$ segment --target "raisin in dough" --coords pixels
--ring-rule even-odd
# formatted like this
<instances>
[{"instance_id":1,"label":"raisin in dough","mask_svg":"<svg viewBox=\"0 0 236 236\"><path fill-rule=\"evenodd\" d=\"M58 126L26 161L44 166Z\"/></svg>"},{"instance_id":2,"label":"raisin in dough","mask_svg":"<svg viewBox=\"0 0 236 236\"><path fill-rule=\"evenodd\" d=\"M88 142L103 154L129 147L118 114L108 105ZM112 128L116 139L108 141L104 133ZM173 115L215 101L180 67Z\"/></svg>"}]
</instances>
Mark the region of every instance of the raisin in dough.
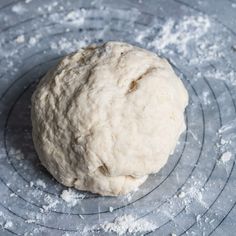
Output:
<instances>
[{"instance_id":1,"label":"raisin in dough","mask_svg":"<svg viewBox=\"0 0 236 236\"><path fill-rule=\"evenodd\" d=\"M166 163L169 155L173 152L180 135L185 129L184 111L188 101L188 94L182 82L176 75L167 61L148 51L125 43L117 42L108 42L101 46L90 46L66 57L42 79L32 97L32 110L33 138L36 150L42 163L59 182L67 186L100 194L114 196L128 193L136 188L146 180L149 174L158 172Z\"/></svg>"}]
</instances>

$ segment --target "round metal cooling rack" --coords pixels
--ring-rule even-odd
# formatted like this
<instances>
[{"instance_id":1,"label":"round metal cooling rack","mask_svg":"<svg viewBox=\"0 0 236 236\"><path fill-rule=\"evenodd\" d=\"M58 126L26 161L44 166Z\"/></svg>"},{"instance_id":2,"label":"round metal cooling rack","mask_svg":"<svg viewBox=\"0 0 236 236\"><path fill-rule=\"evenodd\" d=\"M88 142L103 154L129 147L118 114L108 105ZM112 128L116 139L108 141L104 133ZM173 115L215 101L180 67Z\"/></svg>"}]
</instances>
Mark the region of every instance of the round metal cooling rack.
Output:
<instances>
[{"instance_id":1,"label":"round metal cooling rack","mask_svg":"<svg viewBox=\"0 0 236 236\"><path fill-rule=\"evenodd\" d=\"M235 60L236 53L231 49L236 41L236 33L227 20L231 17L224 17L225 13L236 13L235 2L227 0L214 5L215 12L212 11L211 1L203 4L201 2L176 0L160 1L108 1L79 2L54 0L56 1L0 1L0 16L3 20L0 31L0 174L0 235L114 235L104 231L99 225L113 221L117 216L132 215L136 221L143 219L155 225L154 229L139 234L152 235L233 235L236 216L235 165L236 98L234 76L236 68ZM151 50L160 54L168 59L188 90L190 99L186 112L186 131L181 137L174 153L159 173L150 176L138 191L122 197L102 197L91 193L75 191L83 196L73 207L63 200L60 195L66 188L55 181L45 169L41 166L34 149L31 135L30 100L35 87L42 76L66 54L89 43L101 43L109 40L125 41ZM186 45L187 53L179 52L177 43L173 42L163 50L149 42L154 42L163 30L169 19L173 20L176 26L186 19L199 19L207 19L210 23L209 29L198 37L192 37ZM198 61L192 62L194 55L199 52L197 43L213 44L217 38L228 39L218 46L221 53L219 57L207 58L208 48L204 54L197 57ZM226 152L231 152L231 158L225 162L221 156ZM194 23L189 28L189 35L197 27ZM178 28L174 26L173 33Z\"/></svg>"}]
</instances>

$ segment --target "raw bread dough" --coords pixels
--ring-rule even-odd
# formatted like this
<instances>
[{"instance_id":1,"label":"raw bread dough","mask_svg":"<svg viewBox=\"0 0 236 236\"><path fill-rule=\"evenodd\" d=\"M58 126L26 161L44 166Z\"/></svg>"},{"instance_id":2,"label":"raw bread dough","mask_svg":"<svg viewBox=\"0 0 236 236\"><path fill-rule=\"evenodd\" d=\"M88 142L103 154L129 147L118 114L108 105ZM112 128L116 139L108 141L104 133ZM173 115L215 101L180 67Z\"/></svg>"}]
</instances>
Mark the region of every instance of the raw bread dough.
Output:
<instances>
[{"instance_id":1,"label":"raw bread dough","mask_svg":"<svg viewBox=\"0 0 236 236\"><path fill-rule=\"evenodd\" d=\"M115 195L125 194L135 189L145 181L150 173L158 172L165 164L169 156L173 151L180 135L185 130L184 111L188 101L188 94L180 79L175 74L169 63L155 54L140 48L122 42L108 42L101 46L90 46L66 57L42 79L32 97L32 110L33 138L36 150L42 163L59 182L67 186L72 186L81 190L86 190L103 195Z\"/></svg>"}]
</instances>

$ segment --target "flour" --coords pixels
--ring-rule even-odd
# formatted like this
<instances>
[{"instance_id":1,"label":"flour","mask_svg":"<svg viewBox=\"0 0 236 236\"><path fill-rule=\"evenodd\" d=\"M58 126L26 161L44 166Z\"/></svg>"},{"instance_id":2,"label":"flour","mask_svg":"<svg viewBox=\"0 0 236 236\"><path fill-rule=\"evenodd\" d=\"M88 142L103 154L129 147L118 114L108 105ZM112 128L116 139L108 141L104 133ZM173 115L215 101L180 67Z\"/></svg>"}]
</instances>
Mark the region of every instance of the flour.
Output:
<instances>
[{"instance_id":1,"label":"flour","mask_svg":"<svg viewBox=\"0 0 236 236\"><path fill-rule=\"evenodd\" d=\"M37 34L35 35L31 37L30 37L28 42L30 46L32 46L36 45L41 38L43 36L41 34Z\"/></svg>"},{"instance_id":2,"label":"flour","mask_svg":"<svg viewBox=\"0 0 236 236\"><path fill-rule=\"evenodd\" d=\"M191 209L191 206L194 201L197 202L205 208L207 207L207 203L205 201L203 197L203 193L202 193L204 189L203 190L200 186L201 182L198 179L192 178L193 182L190 187L183 190L178 194L177 195L178 198L181 203L183 203L185 207L185 210L186 214L189 214ZM170 213L168 216L169 218L173 217Z\"/></svg>"},{"instance_id":3,"label":"flour","mask_svg":"<svg viewBox=\"0 0 236 236\"><path fill-rule=\"evenodd\" d=\"M35 45L37 41L35 37L30 37L29 42L30 45Z\"/></svg>"},{"instance_id":4,"label":"flour","mask_svg":"<svg viewBox=\"0 0 236 236\"><path fill-rule=\"evenodd\" d=\"M236 130L236 119L232 120L225 124L221 127L220 128L218 131L219 135L222 135L226 133L230 133Z\"/></svg>"},{"instance_id":5,"label":"flour","mask_svg":"<svg viewBox=\"0 0 236 236\"><path fill-rule=\"evenodd\" d=\"M44 183L41 179L37 179L36 181L36 185L41 187L46 188L46 186L45 181Z\"/></svg>"},{"instance_id":6,"label":"flour","mask_svg":"<svg viewBox=\"0 0 236 236\"><path fill-rule=\"evenodd\" d=\"M12 148L9 150L9 155L10 155L14 156L18 161L19 159L19 161L24 159L25 158L23 152L22 154L21 150Z\"/></svg>"},{"instance_id":7,"label":"flour","mask_svg":"<svg viewBox=\"0 0 236 236\"><path fill-rule=\"evenodd\" d=\"M11 199L12 197L16 197L18 196L14 193L11 193L10 195Z\"/></svg>"},{"instance_id":8,"label":"flour","mask_svg":"<svg viewBox=\"0 0 236 236\"><path fill-rule=\"evenodd\" d=\"M113 212L114 208L110 206L109 208L109 212Z\"/></svg>"},{"instance_id":9,"label":"flour","mask_svg":"<svg viewBox=\"0 0 236 236\"><path fill-rule=\"evenodd\" d=\"M58 52L66 52L68 53L76 50L86 45L86 42L84 41L79 41L75 39L71 40L67 40L69 39L62 37L58 42L54 42L50 43L50 48Z\"/></svg>"},{"instance_id":10,"label":"flour","mask_svg":"<svg viewBox=\"0 0 236 236\"><path fill-rule=\"evenodd\" d=\"M178 195L179 198L184 198L186 194L184 193L186 192L181 191Z\"/></svg>"},{"instance_id":11,"label":"flour","mask_svg":"<svg viewBox=\"0 0 236 236\"><path fill-rule=\"evenodd\" d=\"M202 94L202 96L203 104L208 105L212 104L211 103L209 96L210 95L209 91L204 91Z\"/></svg>"},{"instance_id":12,"label":"flour","mask_svg":"<svg viewBox=\"0 0 236 236\"><path fill-rule=\"evenodd\" d=\"M235 133L236 131L236 120L234 119L231 120L223 125L217 132L218 140L216 144L216 147L221 155L219 161L220 161L219 164L221 163L225 164L231 160L234 156L234 153L236 153L236 149L235 145L236 137Z\"/></svg>"},{"instance_id":13,"label":"flour","mask_svg":"<svg viewBox=\"0 0 236 236\"><path fill-rule=\"evenodd\" d=\"M221 160L224 164L230 160L232 156L232 153L228 151L227 151L221 155Z\"/></svg>"},{"instance_id":14,"label":"flour","mask_svg":"<svg viewBox=\"0 0 236 236\"><path fill-rule=\"evenodd\" d=\"M82 25L83 24L85 20L84 16L85 16L87 12L83 9L79 10L74 11L76 10L74 10L69 12L64 18L64 23L67 23L77 27Z\"/></svg>"},{"instance_id":15,"label":"flour","mask_svg":"<svg viewBox=\"0 0 236 236\"><path fill-rule=\"evenodd\" d=\"M5 225L4 223L4 228L8 229L13 227L13 222L11 221L6 221Z\"/></svg>"},{"instance_id":16,"label":"flour","mask_svg":"<svg viewBox=\"0 0 236 236\"><path fill-rule=\"evenodd\" d=\"M59 202L56 198L56 200L51 197L48 195L46 195L44 199L47 204L48 205L43 205L42 212L46 211L46 212L51 209L55 207Z\"/></svg>"},{"instance_id":17,"label":"flour","mask_svg":"<svg viewBox=\"0 0 236 236\"><path fill-rule=\"evenodd\" d=\"M70 189L66 190L63 190L60 196L61 196L61 197L64 201L68 203L69 206L74 206L79 203L80 200L84 199L85 195L83 194L77 194L74 190Z\"/></svg>"},{"instance_id":18,"label":"flour","mask_svg":"<svg viewBox=\"0 0 236 236\"><path fill-rule=\"evenodd\" d=\"M27 10L21 3L14 5L11 10L13 10L11 11L20 15L24 14Z\"/></svg>"},{"instance_id":19,"label":"flour","mask_svg":"<svg viewBox=\"0 0 236 236\"><path fill-rule=\"evenodd\" d=\"M111 232L115 233L119 235L123 235L129 233L129 234L133 234L149 232L154 231L156 227L153 223L148 222L147 220L143 219L136 220L136 218L131 215L125 215L118 217L112 222L107 222L103 224L100 225L100 229L101 229L106 232Z\"/></svg>"},{"instance_id":20,"label":"flour","mask_svg":"<svg viewBox=\"0 0 236 236\"><path fill-rule=\"evenodd\" d=\"M177 48L178 52L184 56L188 55L188 43L194 40L196 42L205 34L207 33L211 25L209 18L206 16L199 15L201 16L185 16L178 22L172 19L167 20L162 26L156 36L148 43L148 47L153 47L157 50L163 53L167 52L167 50L170 50L169 46L173 45ZM143 43L145 38L152 33L152 29L148 29L141 34L137 30L136 42Z\"/></svg>"},{"instance_id":21,"label":"flour","mask_svg":"<svg viewBox=\"0 0 236 236\"><path fill-rule=\"evenodd\" d=\"M236 85L236 74L234 70L230 70L224 71L217 69L212 69L214 70L210 70L205 73L205 77L218 80L230 81L232 85Z\"/></svg>"},{"instance_id":22,"label":"flour","mask_svg":"<svg viewBox=\"0 0 236 236\"><path fill-rule=\"evenodd\" d=\"M19 35L15 40L15 42L21 44L19 43L24 43L25 42L25 38L24 35Z\"/></svg>"},{"instance_id":23,"label":"flour","mask_svg":"<svg viewBox=\"0 0 236 236\"><path fill-rule=\"evenodd\" d=\"M47 9L50 13L58 4L58 2L53 2L52 4L48 4L47 7Z\"/></svg>"},{"instance_id":24,"label":"flour","mask_svg":"<svg viewBox=\"0 0 236 236\"><path fill-rule=\"evenodd\" d=\"M221 58L226 58L223 52L226 47L226 40L228 44L231 40L230 36L225 39L219 31L214 37L214 40L209 38L215 28L215 24L208 16L201 14L193 16L184 16L179 18L178 20L170 18L162 23L162 20L154 19L148 28L142 31L135 29L135 41L149 48L170 59L177 54L180 61L186 60L188 64L195 65L198 67L201 75L201 65L203 66L210 62L217 61ZM230 77L234 76L232 73L222 77L226 80ZM229 71L223 71L218 69L222 74L229 73Z\"/></svg>"},{"instance_id":25,"label":"flour","mask_svg":"<svg viewBox=\"0 0 236 236\"><path fill-rule=\"evenodd\" d=\"M82 26L85 22L85 17L86 17L88 13L86 10L82 9L75 9L71 11L62 16L60 14L56 13L51 14L49 17L53 22L56 22L62 25L70 27L78 27ZM51 11L51 7L55 7L56 6L51 6L50 9L47 8L48 11Z\"/></svg>"},{"instance_id":26,"label":"flour","mask_svg":"<svg viewBox=\"0 0 236 236\"><path fill-rule=\"evenodd\" d=\"M36 221L32 219L27 219L29 220L25 220L26 223L31 224L36 222Z\"/></svg>"}]
</instances>

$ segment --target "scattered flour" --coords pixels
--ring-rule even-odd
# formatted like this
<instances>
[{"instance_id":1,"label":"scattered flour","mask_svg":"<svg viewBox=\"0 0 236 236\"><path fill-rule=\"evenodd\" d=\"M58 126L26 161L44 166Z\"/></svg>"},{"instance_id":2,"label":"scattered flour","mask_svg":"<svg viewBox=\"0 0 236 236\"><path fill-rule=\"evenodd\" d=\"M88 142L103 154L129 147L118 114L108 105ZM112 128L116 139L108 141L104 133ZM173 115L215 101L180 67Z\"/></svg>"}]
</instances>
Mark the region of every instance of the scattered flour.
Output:
<instances>
[{"instance_id":1,"label":"scattered flour","mask_svg":"<svg viewBox=\"0 0 236 236\"><path fill-rule=\"evenodd\" d=\"M236 120L234 119L233 119L224 124L218 131L217 133L218 137L218 142L217 140L216 146L219 151L222 155L222 156L220 159L221 162L225 163L232 157L235 152L236 154L235 140L236 142Z\"/></svg>"},{"instance_id":2,"label":"scattered flour","mask_svg":"<svg viewBox=\"0 0 236 236\"><path fill-rule=\"evenodd\" d=\"M74 191L75 190L69 189L67 190L63 190L60 196L61 196L61 197L64 201L68 203L69 206L75 206L80 200L84 199L85 195L83 194L79 194Z\"/></svg>"},{"instance_id":3,"label":"scattered flour","mask_svg":"<svg viewBox=\"0 0 236 236\"><path fill-rule=\"evenodd\" d=\"M184 193L186 192L181 191L178 195L179 198L184 198L186 194Z\"/></svg>"},{"instance_id":4,"label":"scattered flour","mask_svg":"<svg viewBox=\"0 0 236 236\"><path fill-rule=\"evenodd\" d=\"M114 208L113 210L113 207L110 206L109 208L109 212L113 212Z\"/></svg>"},{"instance_id":5,"label":"scattered flour","mask_svg":"<svg viewBox=\"0 0 236 236\"><path fill-rule=\"evenodd\" d=\"M19 35L15 40L15 42L20 44L25 42L25 38L24 35Z\"/></svg>"},{"instance_id":6,"label":"scattered flour","mask_svg":"<svg viewBox=\"0 0 236 236\"><path fill-rule=\"evenodd\" d=\"M30 45L35 45L37 42L36 38L34 37L30 37L29 42Z\"/></svg>"},{"instance_id":7,"label":"scattered flour","mask_svg":"<svg viewBox=\"0 0 236 236\"><path fill-rule=\"evenodd\" d=\"M36 222L36 221L32 219L27 219L29 220L25 220L26 223L31 224Z\"/></svg>"},{"instance_id":8,"label":"scattered flour","mask_svg":"<svg viewBox=\"0 0 236 236\"><path fill-rule=\"evenodd\" d=\"M148 222L147 220L143 219L136 220L136 218L131 215L124 215L119 217L118 217L112 222L107 222L101 225L100 224L100 229L104 230L106 232L111 232L115 233L119 235L123 235L128 233L131 234L143 233L147 232L151 232L155 230L156 226L152 223Z\"/></svg>"},{"instance_id":9,"label":"scattered flour","mask_svg":"<svg viewBox=\"0 0 236 236\"><path fill-rule=\"evenodd\" d=\"M74 10L69 12L64 18L65 22L63 23L68 23L74 26L78 26L77 27L82 25L83 24L85 20L84 16L86 15L86 11L83 9L79 10Z\"/></svg>"},{"instance_id":10,"label":"scattered flour","mask_svg":"<svg viewBox=\"0 0 236 236\"><path fill-rule=\"evenodd\" d=\"M15 5L12 7L12 10L13 12L18 14L21 15L27 11L25 7L21 4L20 3Z\"/></svg>"},{"instance_id":11,"label":"scattered flour","mask_svg":"<svg viewBox=\"0 0 236 236\"><path fill-rule=\"evenodd\" d=\"M56 198L56 200L51 197L48 195L46 195L46 197L44 199L47 204L48 205L43 205L43 211L47 211L46 212L51 209L55 207L59 202Z\"/></svg>"},{"instance_id":12,"label":"scattered flour","mask_svg":"<svg viewBox=\"0 0 236 236\"><path fill-rule=\"evenodd\" d=\"M184 16L181 20L177 22L172 19L167 20L163 25L160 30L154 38L148 43L148 47L153 47L159 51L164 53L169 50L169 46L173 45L177 48L178 52L186 56L188 52L188 46L187 48L189 42L194 40L196 41L208 32L211 24L209 18L206 16L201 15L199 16ZM136 42L143 43L144 38L151 34L152 29L148 29L142 33L138 32L136 39Z\"/></svg>"},{"instance_id":13,"label":"scattered flour","mask_svg":"<svg viewBox=\"0 0 236 236\"><path fill-rule=\"evenodd\" d=\"M236 85L236 74L233 70L223 71L221 70L216 69L207 71L206 70L205 77L219 80L224 80L229 81L233 84L231 85Z\"/></svg>"},{"instance_id":14,"label":"scattered flour","mask_svg":"<svg viewBox=\"0 0 236 236\"><path fill-rule=\"evenodd\" d=\"M221 155L221 160L224 164L230 160L232 156L232 153L228 151L227 151Z\"/></svg>"},{"instance_id":15,"label":"scattered flour","mask_svg":"<svg viewBox=\"0 0 236 236\"><path fill-rule=\"evenodd\" d=\"M215 221L215 219L213 219L208 223L213 224Z\"/></svg>"},{"instance_id":16,"label":"scattered flour","mask_svg":"<svg viewBox=\"0 0 236 236\"><path fill-rule=\"evenodd\" d=\"M11 221L6 221L5 225L4 223L4 228L8 229L13 227L13 222Z\"/></svg>"},{"instance_id":17,"label":"scattered flour","mask_svg":"<svg viewBox=\"0 0 236 236\"><path fill-rule=\"evenodd\" d=\"M200 222L201 218L201 215L200 214L196 216L196 221L199 222Z\"/></svg>"},{"instance_id":18,"label":"scattered flour","mask_svg":"<svg viewBox=\"0 0 236 236\"><path fill-rule=\"evenodd\" d=\"M201 183L202 182L198 180L198 181L194 178L192 178L194 181L191 186L183 191L182 191L177 195L180 201L184 204L186 213L188 214L189 210L191 210L191 206L193 201L195 201L202 205L202 206L206 208L207 207L207 203L204 201L202 191L205 190L200 187Z\"/></svg>"},{"instance_id":19,"label":"scattered flour","mask_svg":"<svg viewBox=\"0 0 236 236\"><path fill-rule=\"evenodd\" d=\"M58 2L53 2L52 4L48 4L47 7L47 11L50 12L58 5Z\"/></svg>"},{"instance_id":20,"label":"scattered flour","mask_svg":"<svg viewBox=\"0 0 236 236\"><path fill-rule=\"evenodd\" d=\"M124 197L130 202L132 199L132 195L133 194L129 193Z\"/></svg>"},{"instance_id":21,"label":"scattered flour","mask_svg":"<svg viewBox=\"0 0 236 236\"><path fill-rule=\"evenodd\" d=\"M169 18L167 21L162 22L162 20L154 19L153 21L147 29L140 32L137 28L135 31L135 41L151 49L156 51L160 54L171 59L172 56L177 54L179 59L183 62L185 60L192 65L200 66L201 65L205 66L207 62L218 61L219 59L224 57L224 48L226 44L225 39L220 32L215 37L214 35L214 40L210 39L208 35L212 35L215 25L208 16L201 14L193 16L183 16L176 20L176 19ZM230 41L230 37L227 37L228 42ZM199 68L200 72L202 70Z\"/></svg>"},{"instance_id":22,"label":"scattered flour","mask_svg":"<svg viewBox=\"0 0 236 236\"><path fill-rule=\"evenodd\" d=\"M66 39L68 38L63 37L57 42L51 42L50 44L50 48L58 52L66 52L68 53L77 50L86 45L86 42L84 41L77 41L76 39L70 40Z\"/></svg>"},{"instance_id":23,"label":"scattered flour","mask_svg":"<svg viewBox=\"0 0 236 236\"><path fill-rule=\"evenodd\" d=\"M218 131L219 134L222 134L227 132L231 132L235 130L236 128L236 119L230 121L229 122L221 127Z\"/></svg>"},{"instance_id":24,"label":"scattered flour","mask_svg":"<svg viewBox=\"0 0 236 236\"><path fill-rule=\"evenodd\" d=\"M36 185L41 187L46 188L46 186L45 181L44 183L41 179L37 179L36 181ZM31 185L31 181L30 184ZM31 186L31 187L32 187L33 186Z\"/></svg>"},{"instance_id":25,"label":"scattered flour","mask_svg":"<svg viewBox=\"0 0 236 236\"><path fill-rule=\"evenodd\" d=\"M209 91L204 91L202 94L202 99L204 104L206 105L210 105L211 103L210 98L209 100L209 95L210 95Z\"/></svg>"},{"instance_id":26,"label":"scattered flour","mask_svg":"<svg viewBox=\"0 0 236 236\"><path fill-rule=\"evenodd\" d=\"M17 160L23 160L24 158L24 154L20 151L22 150L16 150L11 148L9 153L10 155L14 155Z\"/></svg>"},{"instance_id":27,"label":"scattered flour","mask_svg":"<svg viewBox=\"0 0 236 236\"><path fill-rule=\"evenodd\" d=\"M41 34L37 34L35 35L30 37L28 42L30 46L34 46L37 42L38 44L39 39L42 37Z\"/></svg>"}]
</instances>

